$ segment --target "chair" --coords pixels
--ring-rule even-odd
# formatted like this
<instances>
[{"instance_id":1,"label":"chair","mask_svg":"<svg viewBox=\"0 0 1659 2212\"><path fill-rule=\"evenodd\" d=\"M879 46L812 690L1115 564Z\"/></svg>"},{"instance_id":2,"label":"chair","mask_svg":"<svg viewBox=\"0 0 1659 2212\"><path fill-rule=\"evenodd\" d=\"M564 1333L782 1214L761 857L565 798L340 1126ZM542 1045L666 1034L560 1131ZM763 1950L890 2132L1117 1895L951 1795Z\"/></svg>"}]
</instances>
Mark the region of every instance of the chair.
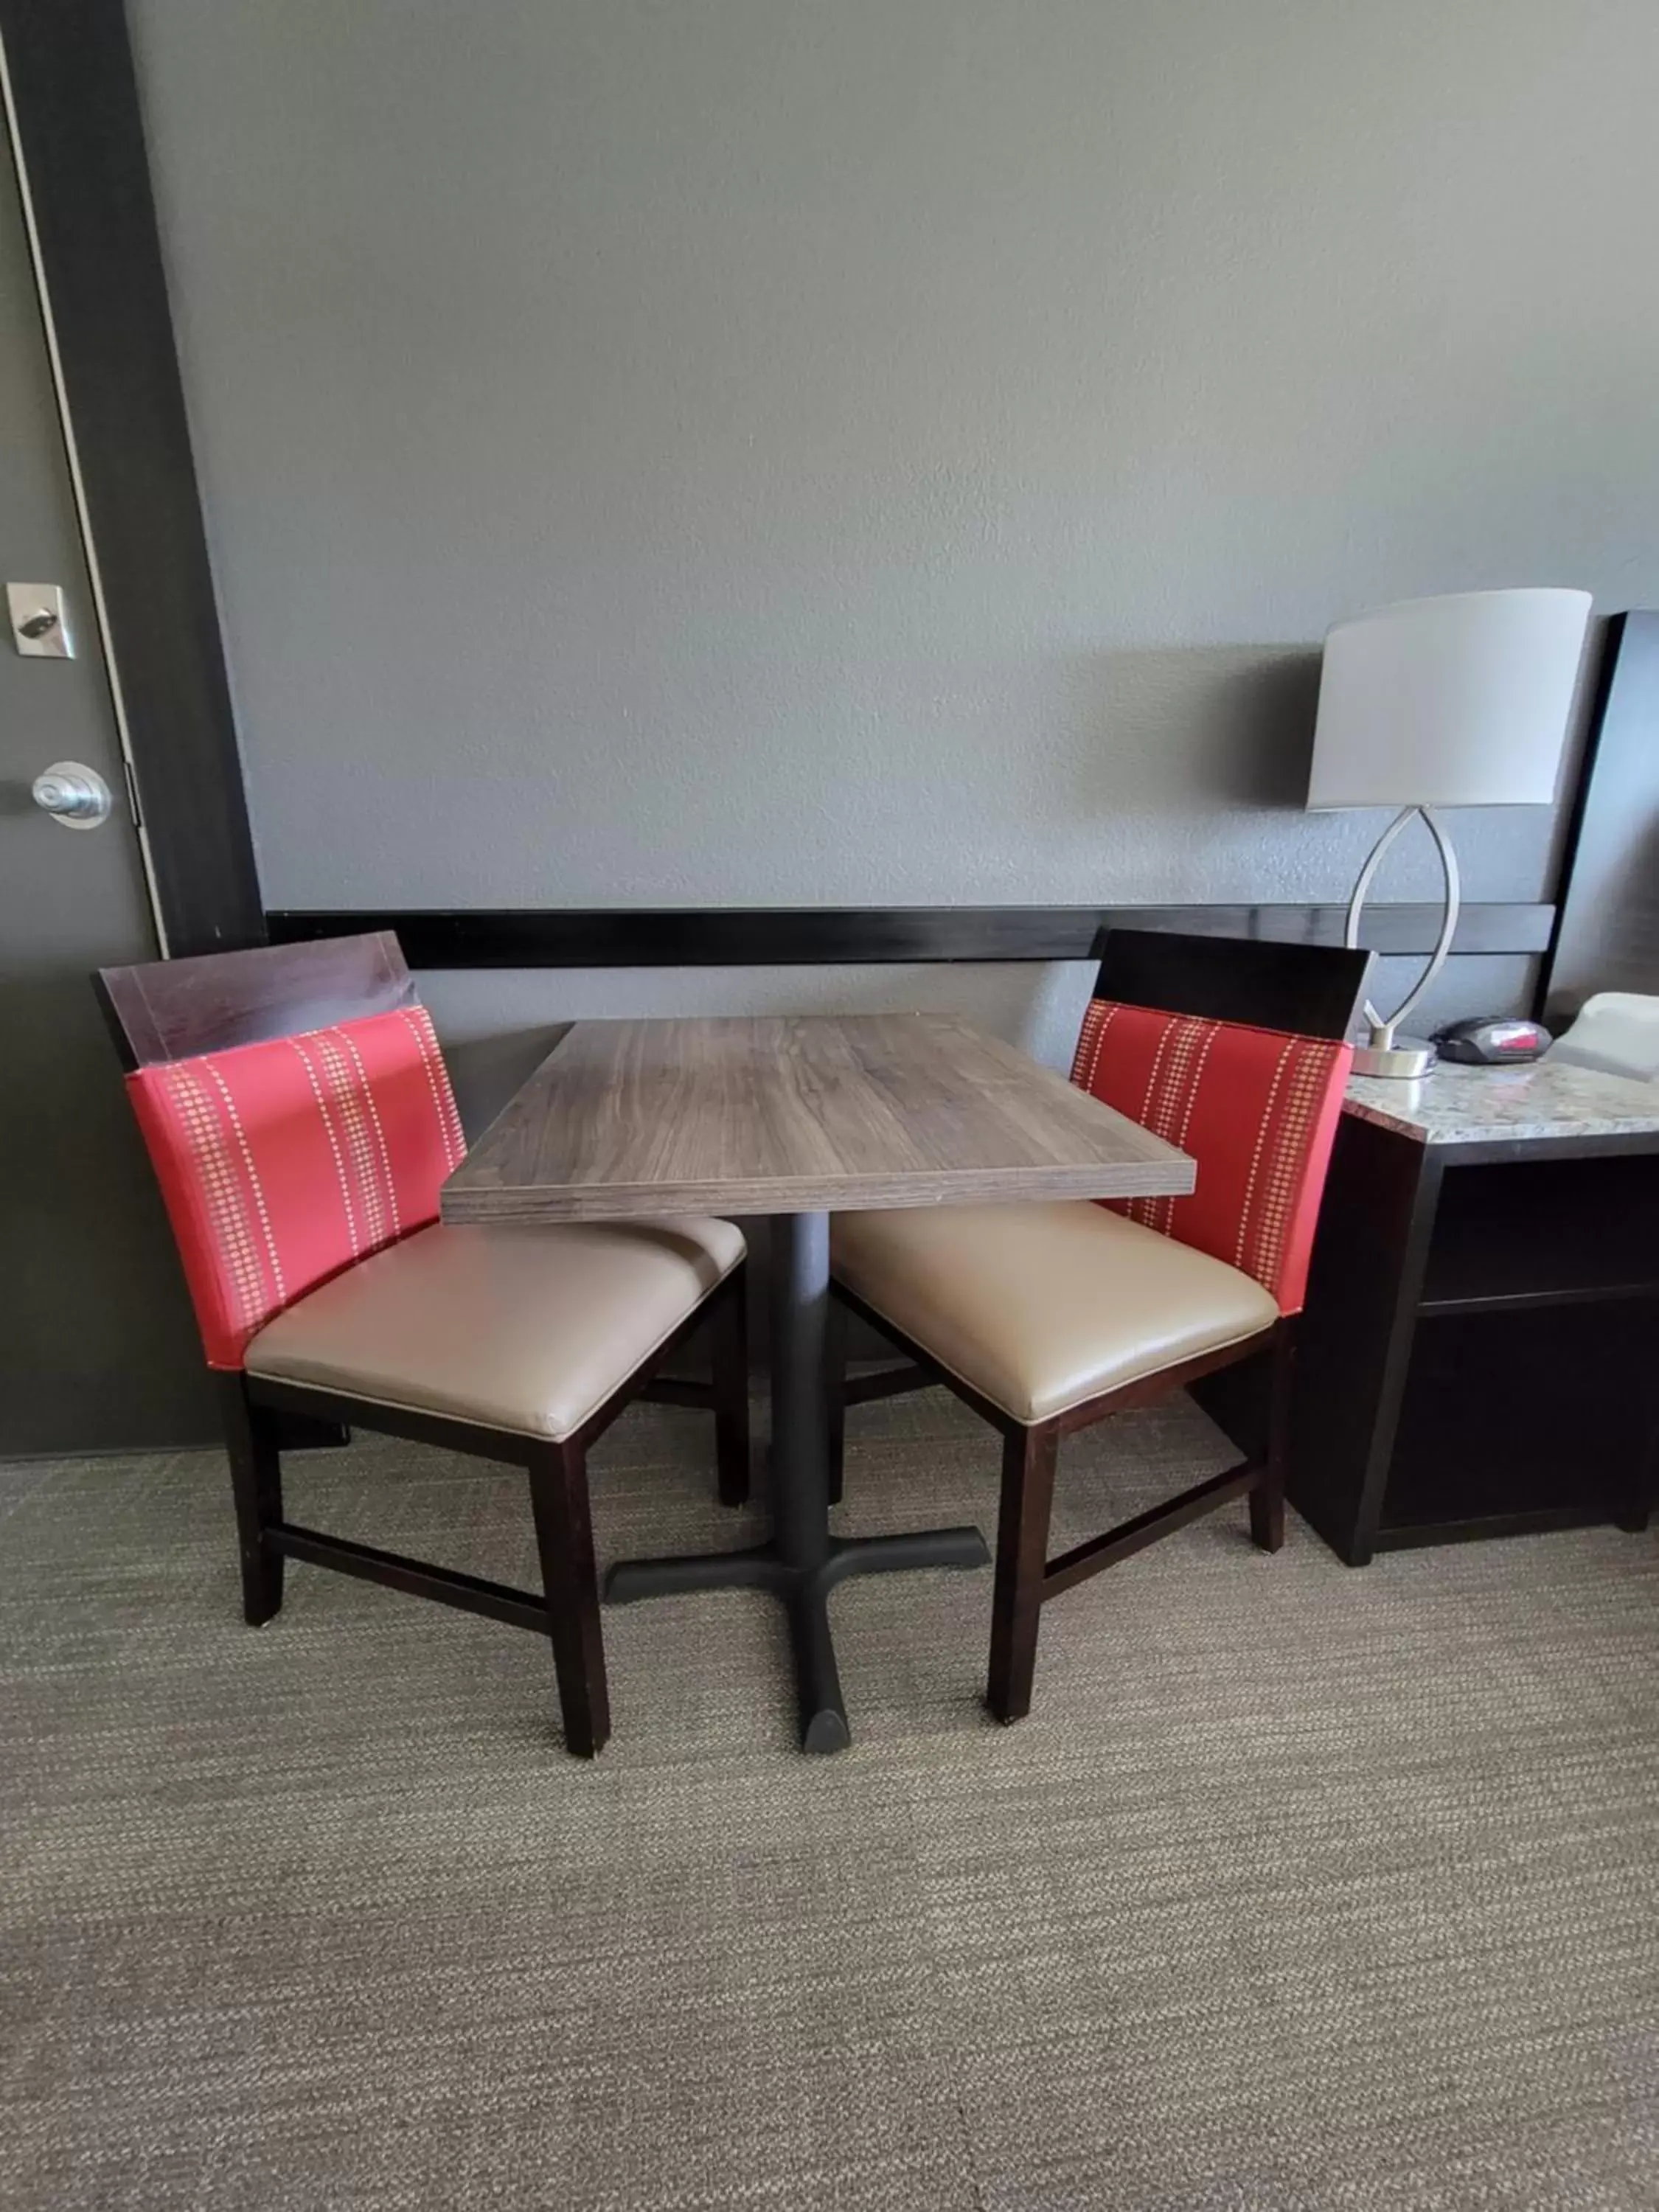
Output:
<instances>
[{"instance_id":1,"label":"chair","mask_svg":"<svg viewBox=\"0 0 1659 2212\"><path fill-rule=\"evenodd\" d=\"M285 1559L307 1561L541 1632L551 1640L568 1750L592 1757L607 1739L609 1711L586 1473L586 1449L635 1399L708 1406L715 1413L720 1497L735 1504L747 1495L749 1449L742 1232L714 1219L511 1228L439 1225L439 1189L465 1150L446 1067L393 935L383 933L106 969L96 978L184 1263L210 1369L216 1370L239 1535L245 1618L257 1626L280 1609ZM290 1524L283 1514L282 1450L351 1423L525 1468L544 1583L540 1596ZM713 1385L656 1380L659 1370L706 1312L713 1325Z\"/></svg>"},{"instance_id":2,"label":"chair","mask_svg":"<svg viewBox=\"0 0 1659 2212\"><path fill-rule=\"evenodd\" d=\"M1345 1037L1363 994L1367 955L1322 948L1117 931L1109 933L1072 1068L1073 1081L1193 1155L1199 1172L1192 1196L868 1212L838 1217L831 1228L835 1299L905 1352L911 1366L848 1380L841 1352L831 1352L832 1487L837 1495L843 1406L941 1382L1005 1438L988 1702L1005 1723L1030 1711L1042 1605L1237 1497L1248 1496L1252 1538L1269 1552L1283 1544L1287 1413L1296 1315L1302 1304L1320 1195L1352 1056ZM1065 1435L1249 1362L1257 1387L1211 1404L1248 1455L1240 1464L1051 1560L1047 1547L1058 1449Z\"/></svg>"}]
</instances>

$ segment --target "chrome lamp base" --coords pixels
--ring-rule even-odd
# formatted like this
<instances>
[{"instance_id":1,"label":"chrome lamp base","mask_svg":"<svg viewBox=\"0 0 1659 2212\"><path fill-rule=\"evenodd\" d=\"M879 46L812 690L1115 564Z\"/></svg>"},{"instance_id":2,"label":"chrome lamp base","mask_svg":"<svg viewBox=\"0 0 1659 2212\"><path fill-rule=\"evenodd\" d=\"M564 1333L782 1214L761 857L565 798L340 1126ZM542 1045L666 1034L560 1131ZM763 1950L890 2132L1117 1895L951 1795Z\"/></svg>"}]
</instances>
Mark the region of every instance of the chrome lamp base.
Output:
<instances>
[{"instance_id":1,"label":"chrome lamp base","mask_svg":"<svg viewBox=\"0 0 1659 2212\"><path fill-rule=\"evenodd\" d=\"M1353 1069L1358 1074L1402 1080L1418 1080L1431 1072L1438 1059L1435 1047L1425 1040L1395 1036L1400 1024L1414 1009L1445 964L1455 933L1460 906L1460 880L1455 853L1441 824L1426 807L1404 808L1380 836L1361 870L1347 912L1344 942L1349 949L1358 948L1360 915L1368 890L1388 850L1412 820L1419 816L1433 840L1440 859L1445 886L1445 906L1436 945L1421 978L1392 1015L1384 1018L1368 998L1363 1012L1370 1030L1366 1042L1356 1047Z\"/></svg>"},{"instance_id":2,"label":"chrome lamp base","mask_svg":"<svg viewBox=\"0 0 1659 2212\"><path fill-rule=\"evenodd\" d=\"M1355 1046L1352 1072L1358 1075L1408 1080L1419 1079L1431 1072L1439 1060L1437 1048L1428 1040L1406 1037L1389 1042L1367 1042ZM1386 1030L1372 1031L1374 1039L1387 1036Z\"/></svg>"}]
</instances>

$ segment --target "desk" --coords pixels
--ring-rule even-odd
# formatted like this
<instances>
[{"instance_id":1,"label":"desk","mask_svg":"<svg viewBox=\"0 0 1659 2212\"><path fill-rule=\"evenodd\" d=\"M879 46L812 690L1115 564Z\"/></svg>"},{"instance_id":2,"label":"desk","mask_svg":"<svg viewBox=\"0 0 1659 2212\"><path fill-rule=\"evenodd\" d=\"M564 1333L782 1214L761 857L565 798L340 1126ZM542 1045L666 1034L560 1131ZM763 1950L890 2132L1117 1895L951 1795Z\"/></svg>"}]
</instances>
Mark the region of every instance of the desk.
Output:
<instances>
[{"instance_id":1,"label":"desk","mask_svg":"<svg viewBox=\"0 0 1659 2212\"><path fill-rule=\"evenodd\" d=\"M1363 1566L1376 1550L1611 1521L1628 1528L1645 1527L1654 1498L1659 1388L1659 1087L1546 1060L1522 1069L1443 1066L1416 1085L1356 1078L1339 1128L1312 1265L1294 1389L1288 1496L1347 1563Z\"/></svg>"},{"instance_id":2,"label":"desk","mask_svg":"<svg viewBox=\"0 0 1659 2212\"><path fill-rule=\"evenodd\" d=\"M1189 1192L1196 1172L1188 1157L1007 1046L942 1017L875 1016L578 1023L509 1104L443 1188L442 1217L449 1222L606 1220L688 1212L771 1216L772 1539L743 1552L619 1564L606 1579L610 1602L730 1587L763 1588L784 1603L791 1633L805 1748L833 1752L849 1741L826 1603L833 1587L853 1574L987 1564L983 1537L971 1527L866 1539L831 1537L829 1526L824 1332L829 1295L829 1212L1058 1197L1085 1198Z\"/></svg>"}]
</instances>

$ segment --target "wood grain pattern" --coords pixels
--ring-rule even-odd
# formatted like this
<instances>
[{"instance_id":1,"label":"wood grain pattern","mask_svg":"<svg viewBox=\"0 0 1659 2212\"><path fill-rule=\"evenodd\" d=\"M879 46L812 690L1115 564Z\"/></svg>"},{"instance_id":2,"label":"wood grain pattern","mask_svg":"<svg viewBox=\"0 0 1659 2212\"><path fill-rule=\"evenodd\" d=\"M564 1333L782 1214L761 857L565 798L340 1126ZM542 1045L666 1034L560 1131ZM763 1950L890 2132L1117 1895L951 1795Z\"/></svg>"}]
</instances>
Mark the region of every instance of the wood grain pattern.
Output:
<instances>
[{"instance_id":1,"label":"wood grain pattern","mask_svg":"<svg viewBox=\"0 0 1659 2212\"><path fill-rule=\"evenodd\" d=\"M419 1003L396 939L384 932L289 946L265 946L100 969L94 981L126 1069L291 1035Z\"/></svg>"},{"instance_id":2,"label":"wood grain pattern","mask_svg":"<svg viewBox=\"0 0 1659 2212\"><path fill-rule=\"evenodd\" d=\"M1115 927L1104 935L1093 996L1195 1017L1291 1031L1304 1036L1340 1042L1348 1037L1361 1010L1371 957L1369 951L1327 945Z\"/></svg>"},{"instance_id":3,"label":"wood grain pattern","mask_svg":"<svg viewBox=\"0 0 1659 2212\"><path fill-rule=\"evenodd\" d=\"M729 1215L1189 1192L1196 1170L1186 1156L1010 1048L945 1017L915 1014L828 1018L771 1018L577 1023L525 1085L444 1188L442 1217L451 1222L604 1219L681 1211Z\"/></svg>"}]
</instances>

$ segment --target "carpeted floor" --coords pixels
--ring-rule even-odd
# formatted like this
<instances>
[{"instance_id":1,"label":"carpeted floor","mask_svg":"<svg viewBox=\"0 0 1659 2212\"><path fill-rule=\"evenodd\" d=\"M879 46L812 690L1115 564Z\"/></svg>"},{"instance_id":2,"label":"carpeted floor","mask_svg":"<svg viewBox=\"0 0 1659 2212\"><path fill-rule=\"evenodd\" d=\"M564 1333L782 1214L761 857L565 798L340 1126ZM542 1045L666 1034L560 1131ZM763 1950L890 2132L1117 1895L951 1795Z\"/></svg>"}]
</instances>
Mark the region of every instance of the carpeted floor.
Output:
<instances>
[{"instance_id":1,"label":"carpeted floor","mask_svg":"<svg viewBox=\"0 0 1659 2212\"><path fill-rule=\"evenodd\" d=\"M855 1747L831 1762L794 1753L779 1618L746 1593L636 1607L608 1618L616 1736L592 1768L562 1753L549 1660L535 1638L302 1567L267 1629L241 1627L222 1465L197 1454L0 1469L1 1844L0 2197L13 2212L64 2208L538 2207L554 2212L934 2208L976 2212L1408 2212L1408 2208L1621 2208L1659 2205L1659 1544L1607 1531L1396 1556L1352 1573L1297 1522L1277 1560L1249 1548L1242 1507L1185 1532L1049 1609L1032 1718L1005 1732L980 1711L989 1576L854 1583L836 1601ZM534 1578L519 1478L384 1440L296 1463L294 1517L514 1580ZM994 1445L933 1393L854 1414L848 1527L994 1518ZM726 1541L698 1416L641 1409L598 1452L595 1520L606 1553ZM1214 1433L1186 1406L1067 1448L1059 1545L1223 1462Z\"/></svg>"}]
</instances>

